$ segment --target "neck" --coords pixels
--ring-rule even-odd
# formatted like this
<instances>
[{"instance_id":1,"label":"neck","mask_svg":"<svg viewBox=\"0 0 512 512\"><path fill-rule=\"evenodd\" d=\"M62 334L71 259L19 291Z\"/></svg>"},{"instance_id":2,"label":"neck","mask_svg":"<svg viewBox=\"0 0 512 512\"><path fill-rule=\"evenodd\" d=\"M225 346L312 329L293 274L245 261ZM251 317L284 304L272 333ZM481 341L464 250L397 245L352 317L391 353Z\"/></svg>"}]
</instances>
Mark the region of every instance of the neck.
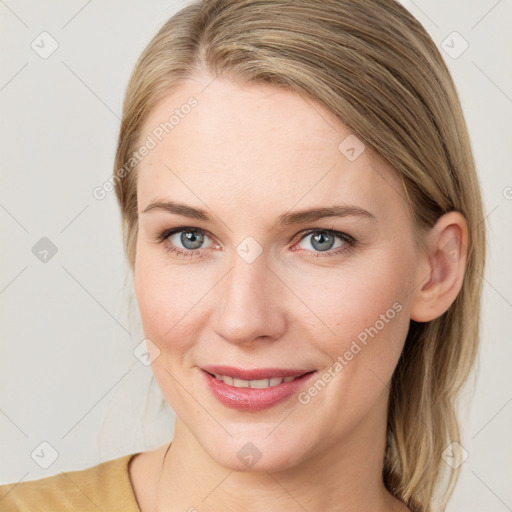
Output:
<instances>
[{"instance_id":1,"label":"neck","mask_svg":"<svg viewBox=\"0 0 512 512\"><path fill-rule=\"evenodd\" d=\"M289 469L282 471L236 471L218 464L203 448L185 424L178 419L176 423L174 438L164 458L157 499L158 505L157 510L198 512L202 510L227 512L243 510L250 512L277 510L324 512L335 511L354 512L364 510L395 511L408 509L385 490L382 478L386 431L386 400L383 400L339 442L311 456ZM377 433L375 429L377 423L383 426Z\"/></svg>"}]
</instances>

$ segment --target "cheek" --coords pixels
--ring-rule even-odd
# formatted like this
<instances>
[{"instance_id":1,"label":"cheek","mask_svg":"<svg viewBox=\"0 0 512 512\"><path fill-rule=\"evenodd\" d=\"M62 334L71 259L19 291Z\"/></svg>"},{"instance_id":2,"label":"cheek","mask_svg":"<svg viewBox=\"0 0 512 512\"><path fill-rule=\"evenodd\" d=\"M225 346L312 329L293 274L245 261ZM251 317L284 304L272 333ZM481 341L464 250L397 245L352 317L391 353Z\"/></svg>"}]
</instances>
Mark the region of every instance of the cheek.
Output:
<instances>
[{"instance_id":1,"label":"cheek","mask_svg":"<svg viewBox=\"0 0 512 512\"><path fill-rule=\"evenodd\" d=\"M368 377L368 368L372 368L386 382L390 376L399 357L408 331L410 317L409 308L412 295L415 267L414 258L404 255L404 251L391 247L386 251L376 252L365 260L338 269L330 274L329 279L322 279L320 287L315 279L302 280L301 294L308 298L308 306L322 322L321 332L326 334L319 337L318 322L316 322L316 337L313 332L310 339L317 340L317 348L328 355L330 360L335 360L340 356L350 364L350 374L360 373Z\"/></svg>"},{"instance_id":2,"label":"cheek","mask_svg":"<svg viewBox=\"0 0 512 512\"><path fill-rule=\"evenodd\" d=\"M161 265L151 256L151 250L142 250L138 253L134 273L134 287L145 335L163 351L166 347L166 340L180 338L175 335L186 323L180 321L186 317L187 309L190 309L193 296L180 274L177 268L172 272Z\"/></svg>"},{"instance_id":3,"label":"cheek","mask_svg":"<svg viewBox=\"0 0 512 512\"><path fill-rule=\"evenodd\" d=\"M316 328L311 327L309 339L314 340L317 350L326 355L327 366L319 374L320 381L298 398L304 405L311 403L320 411L324 411L325 420L339 436L356 425L387 392L387 387L398 362L409 327L409 306L413 268L394 264L398 261L391 253L387 259L382 253L379 258L366 267L358 264L358 270L350 269L336 274L324 283L320 290L318 286L313 289L317 292L310 295L308 304L322 320L325 325L320 331L316 321ZM307 406L303 412L307 416Z\"/></svg>"},{"instance_id":4,"label":"cheek","mask_svg":"<svg viewBox=\"0 0 512 512\"><path fill-rule=\"evenodd\" d=\"M218 277L214 273L204 269L198 271L196 266L185 263L167 263L165 251L161 248L143 247L138 254L134 271L134 287L145 336L151 340L160 350L159 358L155 363L155 371L158 366L169 368L180 366L188 366L186 357L191 355L199 333L207 319L212 290Z\"/></svg>"},{"instance_id":5,"label":"cheek","mask_svg":"<svg viewBox=\"0 0 512 512\"><path fill-rule=\"evenodd\" d=\"M190 397L183 387L184 382L181 370L190 365L186 362L194 347L193 341L196 337L192 331L196 323L189 320L197 317L197 309L193 306L205 292L195 288L194 281L182 271L183 267L177 266L172 268L161 265L150 250L142 250L138 253L134 273L134 287L145 337L151 341L147 344L149 353L153 349L152 362L152 371L167 402L178 415L184 415L190 406ZM185 387L189 392L193 392L193 383L187 383Z\"/></svg>"}]
</instances>

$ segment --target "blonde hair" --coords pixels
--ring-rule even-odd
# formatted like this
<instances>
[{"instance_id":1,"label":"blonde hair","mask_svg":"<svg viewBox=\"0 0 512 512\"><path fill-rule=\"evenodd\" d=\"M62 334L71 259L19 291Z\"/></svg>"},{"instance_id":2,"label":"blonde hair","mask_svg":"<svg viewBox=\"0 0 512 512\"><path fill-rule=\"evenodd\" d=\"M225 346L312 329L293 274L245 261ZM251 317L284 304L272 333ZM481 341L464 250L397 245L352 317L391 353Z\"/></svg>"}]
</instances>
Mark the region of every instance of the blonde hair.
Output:
<instances>
[{"instance_id":1,"label":"blonde hair","mask_svg":"<svg viewBox=\"0 0 512 512\"><path fill-rule=\"evenodd\" d=\"M456 409L458 395L471 370L477 353L482 280L485 257L485 234L480 191L466 125L454 83L437 48L421 24L400 4L392 0L206 0L188 5L166 22L144 51L134 69L126 92L114 171L116 194L121 208L125 249L132 271L134 267L137 230L137 164L126 173L126 164L139 145L142 126L155 105L197 72L207 71L215 77L221 74L241 83L270 84L291 90L326 107L359 138L389 163L403 182L418 236L433 227L439 217L449 211L460 211L467 220L470 234L466 272L461 290L454 303L441 317L427 323L411 322L404 349L392 379L387 422L388 437L382 478L388 490L414 510L431 511L445 469L448 473L441 495L443 509L453 489L459 472L445 465L440 455L450 442L460 440Z\"/></svg>"}]
</instances>

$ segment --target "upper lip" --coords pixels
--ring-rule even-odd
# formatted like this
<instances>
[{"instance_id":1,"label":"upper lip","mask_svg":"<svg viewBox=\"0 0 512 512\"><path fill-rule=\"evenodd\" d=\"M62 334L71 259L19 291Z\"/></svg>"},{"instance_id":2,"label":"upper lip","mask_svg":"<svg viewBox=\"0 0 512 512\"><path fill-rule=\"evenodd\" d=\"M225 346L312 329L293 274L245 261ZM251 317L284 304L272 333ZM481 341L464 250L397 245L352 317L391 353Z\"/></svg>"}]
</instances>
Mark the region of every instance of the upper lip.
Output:
<instances>
[{"instance_id":1,"label":"upper lip","mask_svg":"<svg viewBox=\"0 0 512 512\"><path fill-rule=\"evenodd\" d=\"M275 378L294 377L315 371L310 369L271 368L263 368L245 369L219 365L209 365L209 366L200 367L205 371L211 374L216 374L246 380L254 380Z\"/></svg>"}]
</instances>

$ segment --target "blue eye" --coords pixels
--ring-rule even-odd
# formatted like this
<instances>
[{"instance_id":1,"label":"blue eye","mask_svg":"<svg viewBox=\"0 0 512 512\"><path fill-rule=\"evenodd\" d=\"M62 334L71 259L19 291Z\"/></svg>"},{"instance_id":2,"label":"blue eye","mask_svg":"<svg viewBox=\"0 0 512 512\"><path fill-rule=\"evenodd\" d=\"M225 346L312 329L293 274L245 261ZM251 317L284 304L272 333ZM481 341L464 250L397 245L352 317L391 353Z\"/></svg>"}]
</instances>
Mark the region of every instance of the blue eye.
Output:
<instances>
[{"instance_id":1,"label":"blue eye","mask_svg":"<svg viewBox=\"0 0 512 512\"><path fill-rule=\"evenodd\" d=\"M302 236L299 243L301 243L309 239L307 243L308 247L301 247L305 250L313 253L313 257L334 256L350 249L355 245L355 239L344 233L327 229L311 229Z\"/></svg>"},{"instance_id":2,"label":"blue eye","mask_svg":"<svg viewBox=\"0 0 512 512\"><path fill-rule=\"evenodd\" d=\"M203 229L191 227L181 227L173 229L166 230L157 236L157 242L164 243L165 248L168 252L173 253L180 257L192 258L201 256L204 250L213 244L204 247L205 240L211 240ZM310 229L300 237L299 244L311 236L309 244L311 248L300 248L315 257L324 257L335 256L347 251L354 247L356 243L354 238L344 233L331 230L321 229Z\"/></svg>"},{"instance_id":3,"label":"blue eye","mask_svg":"<svg viewBox=\"0 0 512 512\"><path fill-rule=\"evenodd\" d=\"M174 233L167 238L176 246L176 241L171 240L175 236L184 249L191 250L199 249L204 242L205 238L204 232L197 230L183 230Z\"/></svg>"},{"instance_id":4,"label":"blue eye","mask_svg":"<svg viewBox=\"0 0 512 512\"><path fill-rule=\"evenodd\" d=\"M165 243L165 247L168 252L174 253L181 257L190 257L200 256L203 248L200 246L204 243L205 239L209 239L204 230L197 228L188 228L183 227L174 229L167 230L157 236L157 241L161 243ZM182 247L179 246L180 243Z\"/></svg>"},{"instance_id":5,"label":"blue eye","mask_svg":"<svg viewBox=\"0 0 512 512\"><path fill-rule=\"evenodd\" d=\"M313 249L315 251L323 252L342 247L349 242L340 236L333 233L333 232L324 230L322 231L313 231L305 235L301 240L301 243L309 238L309 244ZM310 250L310 249L306 247L306 250ZM337 246L336 243L337 239L338 241Z\"/></svg>"}]
</instances>

